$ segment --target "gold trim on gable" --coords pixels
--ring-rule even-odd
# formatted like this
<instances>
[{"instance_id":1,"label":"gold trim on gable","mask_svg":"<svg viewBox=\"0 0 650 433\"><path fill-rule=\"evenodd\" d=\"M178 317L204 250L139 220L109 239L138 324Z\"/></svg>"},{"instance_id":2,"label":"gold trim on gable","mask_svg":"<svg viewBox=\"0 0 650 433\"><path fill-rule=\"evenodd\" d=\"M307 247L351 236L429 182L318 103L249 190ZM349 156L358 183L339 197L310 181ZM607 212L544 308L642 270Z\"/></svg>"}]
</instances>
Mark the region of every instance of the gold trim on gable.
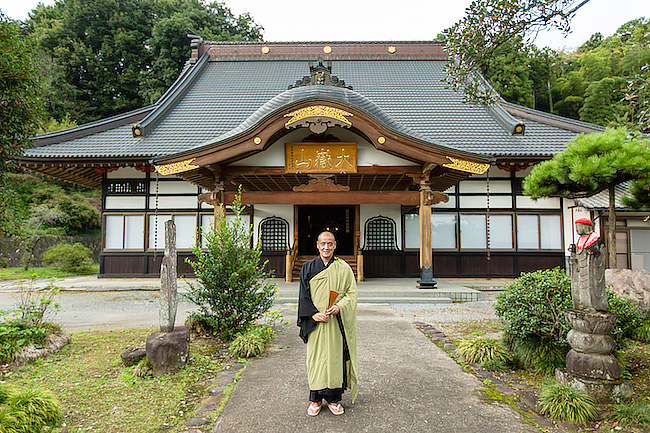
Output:
<instances>
[{"instance_id":1,"label":"gold trim on gable","mask_svg":"<svg viewBox=\"0 0 650 433\"><path fill-rule=\"evenodd\" d=\"M471 173L476 174L484 174L489 168L490 164L474 162L469 161L455 158L448 156L446 157L453 163L443 164L444 167L457 170Z\"/></svg>"},{"instance_id":2,"label":"gold trim on gable","mask_svg":"<svg viewBox=\"0 0 650 433\"><path fill-rule=\"evenodd\" d=\"M194 169L199 168L190 164L197 158L191 158L186 160L168 164L160 165L155 166L156 171L161 175L168 175L175 174L188 171Z\"/></svg>"},{"instance_id":3,"label":"gold trim on gable","mask_svg":"<svg viewBox=\"0 0 650 433\"><path fill-rule=\"evenodd\" d=\"M351 126L352 124L345 116L353 116L353 114L333 107L320 105L305 107L284 115L284 117L292 117L285 125L286 128L293 123L309 117L329 117L340 121Z\"/></svg>"}]
</instances>

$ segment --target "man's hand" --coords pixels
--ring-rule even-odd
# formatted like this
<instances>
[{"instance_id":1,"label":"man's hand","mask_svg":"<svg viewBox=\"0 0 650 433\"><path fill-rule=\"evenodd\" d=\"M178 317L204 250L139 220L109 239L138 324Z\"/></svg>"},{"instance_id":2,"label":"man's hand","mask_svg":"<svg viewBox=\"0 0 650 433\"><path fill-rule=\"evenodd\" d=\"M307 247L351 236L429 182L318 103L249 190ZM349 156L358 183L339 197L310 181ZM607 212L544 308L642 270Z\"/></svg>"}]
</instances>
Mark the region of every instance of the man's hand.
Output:
<instances>
[{"instance_id":1,"label":"man's hand","mask_svg":"<svg viewBox=\"0 0 650 433\"><path fill-rule=\"evenodd\" d=\"M326 310L326 315L335 315L339 314L340 310L341 309L337 306L339 305L333 305L333 306Z\"/></svg>"},{"instance_id":2,"label":"man's hand","mask_svg":"<svg viewBox=\"0 0 650 433\"><path fill-rule=\"evenodd\" d=\"M326 314L318 312L313 315L312 314L312 319L317 322L327 322L328 318Z\"/></svg>"}]
</instances>

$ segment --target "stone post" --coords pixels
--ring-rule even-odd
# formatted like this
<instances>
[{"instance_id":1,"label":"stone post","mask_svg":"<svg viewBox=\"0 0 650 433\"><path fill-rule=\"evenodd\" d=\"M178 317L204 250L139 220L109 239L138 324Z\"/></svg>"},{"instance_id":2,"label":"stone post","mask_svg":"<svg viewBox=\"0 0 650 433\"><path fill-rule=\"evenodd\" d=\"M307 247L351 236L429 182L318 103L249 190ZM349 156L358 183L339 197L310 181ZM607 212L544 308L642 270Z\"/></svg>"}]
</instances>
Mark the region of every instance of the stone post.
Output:
<instances>
[{"instance_id":1,"label":"stone post","mask_svg":"<svg viewBox=\"0 0 650 433\"><path fill-rule=\"evenodd\" d=\"M161 284L159 314L160 324L160 330L163 332L170 332L174 330L178 299L177 294L177 263L176 240L176 230L174 220L165 221L165 250L163 259L161 265Z\"/></svg>"},{"instance_id":2,"label":"stone post","mask_svg":"<svg viewBox=\"0 0 650 433\"><path fill-rule=\"evenodd\" d=\"M609 310L605 287L605 247L598 235L594 233L592 221L583 218L576 221L576 229L580 237L577 244L571 246L571 294L574 308L566 311L565 316L571 329L567 336L571 348L566 359L566 371L556 370L556 380L571 383L591 395L596 402L602 403L620 400L631 396L632 390L630 385L622 382L619 364L613 353L617 344L612 336L617 316Z\"/></svg>"}]
</instances>

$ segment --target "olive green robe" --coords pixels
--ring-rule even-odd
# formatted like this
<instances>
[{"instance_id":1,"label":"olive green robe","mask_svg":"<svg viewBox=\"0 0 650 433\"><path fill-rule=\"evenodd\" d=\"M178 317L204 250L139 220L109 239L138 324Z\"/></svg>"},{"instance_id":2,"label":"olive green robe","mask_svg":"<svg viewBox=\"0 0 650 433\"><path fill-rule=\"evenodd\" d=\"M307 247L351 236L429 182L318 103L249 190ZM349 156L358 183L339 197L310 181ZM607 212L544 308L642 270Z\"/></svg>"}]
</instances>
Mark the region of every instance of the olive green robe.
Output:
<instances>
[{"instance_id":1,"label":"olive green robe","mask_svg":"<svg viewBox=\"0 0 650 433\"><path fill-rule=\"evenodd\" d=\"M312 278L309 283L312 301L319 312L326 313L330 289L340 293L334 303L339 306L344 331L350 357L346 363L347 381L347 386L351 391L353 403L356 399L357 393L357 330L356 326L357 306L357 292L356 283L352 269L345 261L335 257L332 263ZM330 315L327 322L318 322L316 328L310 333L307 343L307 364L309 384L310 389L314 390L342 388L344 383L343 368L344 359L343 338L338 321L335 315Z\"/></svg>"}]
</instances>

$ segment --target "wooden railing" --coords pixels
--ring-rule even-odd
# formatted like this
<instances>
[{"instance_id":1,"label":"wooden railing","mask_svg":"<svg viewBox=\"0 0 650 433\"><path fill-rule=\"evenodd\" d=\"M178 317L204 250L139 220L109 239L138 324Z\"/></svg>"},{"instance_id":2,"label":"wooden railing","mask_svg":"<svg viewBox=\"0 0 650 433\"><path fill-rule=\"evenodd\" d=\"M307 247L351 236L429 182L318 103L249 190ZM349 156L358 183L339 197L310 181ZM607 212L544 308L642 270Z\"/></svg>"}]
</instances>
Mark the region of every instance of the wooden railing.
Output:
<instances>
[{"instance_id":1,"label":"wooden railing","mask_svg":"<svg viewBox=\"0 0 650 433\"><path fill-rule=\"evenodd\" d=\"M292 249L288 253L286 258L285 281L288 282L292 282L293 269L298 253L298 236L295 232Z\"/></svg>"}]
</instances>

